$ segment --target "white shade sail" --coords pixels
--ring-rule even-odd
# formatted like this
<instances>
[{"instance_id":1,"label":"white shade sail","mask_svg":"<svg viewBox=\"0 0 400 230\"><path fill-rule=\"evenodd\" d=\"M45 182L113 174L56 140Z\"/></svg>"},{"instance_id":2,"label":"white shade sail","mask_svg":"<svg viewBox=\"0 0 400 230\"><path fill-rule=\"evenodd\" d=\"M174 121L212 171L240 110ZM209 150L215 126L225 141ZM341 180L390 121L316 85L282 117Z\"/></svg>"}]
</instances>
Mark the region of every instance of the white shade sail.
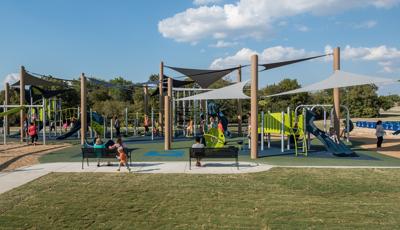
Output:
<instances>
[{"instance_id":1,"label":"white shade sail","mask_svg":"<svg viewBox=\"0 0 400 230\"><path fill-rule=\"evenodd\" d=\"M398 80L386 78L380 78L361 75L346 72L337 70L328 78L319 82L297 89L285 92L272 95L264 96L264 98L267 97L281 96L284 95L300 93L316 91L335 88L340 88L360 85L375 84L386 84L391 83L398 82Z\"/></svg>"},{"instance_id":2,"label":"white shade sail","mask_svg":"<svg viewBox=\"0 0 400 230\"><path fill-rule=\"evenodd\" d=\"M192 100L208 100L229 99L250 99L250 97L244 94L243 91L244 86L249 82L247 81L243 82L241 82L225 87L217 89L211 90L211 91L195 95L179 99L177 100L179 101Z\"/></svg>"}]
</instances>

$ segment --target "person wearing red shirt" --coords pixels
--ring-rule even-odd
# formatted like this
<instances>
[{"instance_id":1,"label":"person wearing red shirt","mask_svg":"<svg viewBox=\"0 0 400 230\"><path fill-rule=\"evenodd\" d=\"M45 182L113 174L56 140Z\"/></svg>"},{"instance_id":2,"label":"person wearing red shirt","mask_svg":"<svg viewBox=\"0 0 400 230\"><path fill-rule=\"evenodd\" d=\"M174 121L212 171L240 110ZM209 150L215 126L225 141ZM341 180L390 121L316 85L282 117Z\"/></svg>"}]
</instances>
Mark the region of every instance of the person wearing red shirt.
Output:
<instances>
[{"instance_id":1,"label":"person wearing red shirt","mask_svg":"<svg viewBox=\"0 0 400 230\"><path fill-rule=\"evenodd\" d=\"M38 139L37 130L37 128L34 122L31 122L29 127L28 129L28 133L31 139L31 143L35 146Z\"/></svg>"}]
</instances>

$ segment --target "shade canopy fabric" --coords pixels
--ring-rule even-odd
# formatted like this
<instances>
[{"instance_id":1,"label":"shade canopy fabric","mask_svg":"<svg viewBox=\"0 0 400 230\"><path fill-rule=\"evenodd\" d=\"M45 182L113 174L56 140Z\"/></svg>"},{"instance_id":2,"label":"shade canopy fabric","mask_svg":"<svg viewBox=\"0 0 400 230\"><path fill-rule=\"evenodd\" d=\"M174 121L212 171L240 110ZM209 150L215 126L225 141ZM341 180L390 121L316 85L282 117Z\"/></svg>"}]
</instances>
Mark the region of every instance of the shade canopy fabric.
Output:
<instances>
[{"instance_id":1,"label":"shade canopy fabric","mask_svg":"<svg viewBox=\"0 0 400 230\"><path fill-rule=\"evenodd\" d=\"M179 101L192 100L210 100L231 99L250 99L250 97L244 94L243 91L244 86L249 82L247 81L243 81L245 82L241 82L221 88L213 90L203 93L183 98L177 100Z\"/></svg>"},{"instance_id":2,"label":"shade canopy fabric","mask_svg":"<svg viewBox=\"0 0 400 230\"><path fill-rule=\"evenodd\" d=\"M299 93L309 92L322 90L336 88L341 88L353 86L372 84L384 84L397 82L398 80L391 79L385 78L380 78L361 75L346 72L337 70L328 78L319 82L297 89L285 92L272 95L264 96L265 97L271 97Z\"/></svg>"},{"instance_id":3,"label":"shade canopy fabric","mask_svg":"<svg viewBox=\"0 0 400 230\"><path fill-rule=\"evenodd\" d=\"M62 85L58 83L45 80L34 76L28 73L26 73L24 79L25 85L38 86L48 86L46 87L53 86L62 86ZM12 86L19 86L20 82L20 81L15 82L17 83L12 84Z\"/></svg>"},{"instance_id":4,"label":"shade canopy fabric","mask_svg":"<svg viewBox=\"0 0 400 230\"><path fill-rule=\"evenodd\" d=\"M177 80L172 78L172 87L181 87L190 84L195 82L193 81L187 81ZM163 80L163 92L165 92L167 91L168 81L169 76L164 75ZM155 91L150 95L152 96L159 95L159 87L157 87Z\"/></svg>"},{"instance_id":5,"label":"shade canopy fabric","mask_svg":"<svg viewBox=\"0 0 400 230\"><path fill-rule=\"evenodd\" d=\"M228 68L230 69L214 70L195 69L181 68L177 67L165 66L166 67L176 71L183 74L184 75L191 78L193 80L203 88L207 88L212 84L228 74L242 67Z\"/></svg>"},{"instance_id":6,"label":"shade canopy fabric","mask_svg":"<svg viewBox=\"0 0 400 230\"><path fill-rule=\"evenodd\" d=\"M294 64L300 62L301 62L318 58L327 56L332 54L324 54L326 55L322 55L305 58L293 60L287 61L278 62L265 64L263 64L259 65L264 67L264 69L260 72L267 70L280 67L282 66Z\"/></svg>"}]
</instances>

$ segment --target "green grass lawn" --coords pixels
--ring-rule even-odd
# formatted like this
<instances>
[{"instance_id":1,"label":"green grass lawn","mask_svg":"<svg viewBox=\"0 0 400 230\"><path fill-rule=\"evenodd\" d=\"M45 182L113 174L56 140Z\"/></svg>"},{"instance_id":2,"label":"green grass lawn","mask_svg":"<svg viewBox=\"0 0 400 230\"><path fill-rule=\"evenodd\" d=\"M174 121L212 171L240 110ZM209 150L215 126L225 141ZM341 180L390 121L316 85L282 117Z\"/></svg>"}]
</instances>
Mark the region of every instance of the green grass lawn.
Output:
<instances>
[{"instance_id":1,"label":"green grass lawn","mask_svg":"<svg viewBox=\"0 0 400 230\"><path fill-rule=\"evenodd\" d=\"M400 225L400 169L302 169L276 168L267 172L235 175L144 174L60 173L53 173L6 193L0 195L0 229L59 229L63 228L78 229L169 229L173 228L186 229L302 229L306 228L363 229L397 229Z\"/></svg>"}]
</instances>

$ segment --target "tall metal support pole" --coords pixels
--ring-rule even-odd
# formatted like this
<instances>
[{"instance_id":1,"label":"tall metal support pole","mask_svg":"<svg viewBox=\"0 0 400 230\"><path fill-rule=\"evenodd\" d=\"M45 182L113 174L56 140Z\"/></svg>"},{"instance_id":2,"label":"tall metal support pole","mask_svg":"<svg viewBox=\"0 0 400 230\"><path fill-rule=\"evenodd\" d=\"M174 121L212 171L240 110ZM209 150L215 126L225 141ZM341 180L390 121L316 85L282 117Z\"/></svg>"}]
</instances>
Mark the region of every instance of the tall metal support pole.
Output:
<instances>
[{"instance_id":1,"label":"tall metal support pole","mask_svg":"<svg viewBox=\"0 0 400 230\"><path fill-rule=\"evenodd\" d=\"M165 116L167 116L169 120L169 128L170 142L174 141L173 140L173 121L172 123L173 119L172 116L173 116L171 107L173 96L172 88L173 86L173 80L170 76L170 78L168 78L168 82L167 86L168 88L167 93L169 100L169 105L168 103L169 109L168 113L169 114L165 113Z\"/></svg>"},{"instance_id":2,"label":"tall metal support pole","mask_svg":"<svg viewBox=\"0 0 400 230\"><path fill-rule=\"evenodd\" d=\"M153 106L151 109L151 139L154 140L154 115Z\"/></svg>"},{"instance_id":3,"label":"tall metal support pole","mask_svg":"<svg viewBox=\"0 0 400 230\"><path fill-rule=\"evenodd\" d=\"M335 88L333 89L334 109L334 128L337 136L338 135L339 137L340 133L340 95L339 88ZM340 49L341 48L337 47L334 49L333 60L333 70L335 71L340 70Z\"/></svg>"},{"instance_id":4,"label":"tall metal support pole","mask_svg":"<svg viewBox=\"0 0 400 230\"><path fill-rule=\"evenodd\" d=\"M208 100L205 100L205 126L208 127L208 121L209 123L208 114ZM206 129L207 131L207 128Z\"/></svg>"},{"instance_id":5,"label":"tall metal support pole","mask_svg":"<svg viewBox=\"0 0 400 230\"><path fill-rule=\"evenodd\" d=\"M268 132L267 135L267 142L268 150L271 146L271 133ZM269 118L271 118L270 113L270 111L268 111L268 114L267 119L268 117L267 121L267 125L266 123L267 129L272 125L269 124L271 119Z\"/></svg>"},{"instance_id":6,"label":"tall metal support pole","mask_svg":"<svg viewBox=\"0 0 400 230\"><path fill-rule=\"evenodd\" d=\"M238 99L237 102L237 108L238 130L238 136L242 136L242 104L240 99ZM241 82L242 78L242 76L241 65L239 65L237 78L237 82Z\"/></svg>"},{"instance_id":7,"label":"tall metal support pole","mask_svg":"<svg viewBox=\"0 0 400 230\"><path fill-rule=\"evenodd\" d=\"M110 138L113 139L113 128L114 120L113 116L110 120Z\"/></svg>"},{"instance_id":8,"label":"tall metal support pole","mask_svg":"<svg viewBox=\"0 0 400 230\"><path fill-rule=\"evenodd\" d=\"M140 113L136 112L135 127L135 135L138 135L138 131L139 121L139 114Z\"/></svg>"},{"instance_id":9,"label":"tall metal support pole","mask_svg":"<svg viewBox=\"0 0 400 230\"><path fill-rule=\"evenodd\" d=\"M9 83L5 83L5 102L4 100L5 105L8 105L9 103L9 99L10 97L9 92L10 86L9 88ZM8 115L7 115L4 117L5 129L4 131L5 135L9 135L10 131L10 127L8 123ZM7 110L7 108L4 108L4 112L8 111Z\"/></svg>"},{"instance_id":10,"label":"tall metal support pole","mask_svg":"<svg viewBox=\"0 0 400 230\"><path fill-rule=\"evenodd\" d=\"M289 129L289 131L292 126L292 119L290 107L287 107L288 121ZM290 150L290 131L289 134L287 137L287 150Z\"/></svg>"},{"instance_id":11,"label":"tall metal support pole","mask_svg":"<svg viewBox=\"0 0 400 230\"><path fill-rule=\"evenodd\" d=\"M43 135L43 145L46 145L46 100L47 99L43 98L43 122L42 120L43 124L43 129L42 127Z\"/></svg>"},{"instance_id":12,"label":"tall metal support pole","mask_svg":"<svg viewBox=\"0 0 400 230\"><path fill-rule=\"evenodd\" d=\"M196 114L197 115L196 111L197 107L197 101L195 100L193 100L193 108L192 106L193 110L193 135L195 138L196 134L196 130L197 118Z\"/></svg>"},{"instance_id":13,"label":"tall metal support pole","mask_svg":"<svg viewBox=\"0 0 400 230\"><path fill-rule=\"evenodd\" d=\"M80 104L81 112L81 116L80 114L81 122L81 133L80 137L82 146L85 142L87 129L87 95L86 78L83 72L81 75L81 106Z\"/></svg>"},{"instance_id":14,"label":"tall metal support pole","mask_svg":"<svg viewBox=\"0 0 400 230\"><path fill-rule=\"evenodd\" d=\"M163 88L164 84L164 64L162 61L160 64L159 82L159 123L162 133L163 121L163 108L164 92Z\"/></svg>"},{"instance_id":15,"label":"tall metal support pole","mask_svg":"<svg viewBox=\"0 0 400 230\"><path fill-rule=\"evenodd\" d=\"M264 111L262 111L261 114L261 151L265 150L264 149L264 124L265 126L264 121Z\"/></svg>"},{"instance_id":16,"label":"tall metal support pole","mask_svg":"<svg viewBox=\"0 0 400 230\"><path fill-rule=\"evenodd\" d=\"M171 145L170 124L170 116L169 118L170 110L170 100L169 96L165 96L164 98L164 102L165 122L165 127L164 144L164 150L169 150L171 149Z\"/></svg>"},{"instance_id":17,"label":"tall metal support pole","mask_svg":"<svg viewBox=\"0 0 400 230\"><path fill-rule=\"evenodd\" d=\"M103 116L103 136L104 140L106 137L106 133L107 129L106 124L106 117Z\"/></svg>"},{"instance_id":18,"label":"tall metal support pole","mask_svg":"<svg viewBox=\"0 0 400 230\"><path fill-rule=\"evenodd\" d=\"M90 113L89 111L90 117L90 137L92 140L94 136L93 133L93 113L92 108L89 109Z\"/></svg>"},{"instance_id":19,"label":"tall metal support pole","mask_svg":"<svg viewBox=\"0 0 400 230\"><path fill-rule=\"evenodd\" d=\"M127 136L128 134L128 108L125 108L125 124L126 130L125 128L126 134Z\"/></svg>"},{"instance_id":20,"label":"tall metal support pole","mask_svg":"<svg viewBox=\"0 0 400 230\"><path fill-rule=\"evenodd\" d=\"M284 117L284 113L282 110L281 115L281 151L283 154L284 150L284 134L285 128L284 121L285 123Z\"/></svg>"},{"instance_id":21,"label":"tall metal support pole","mask_svg":"<svg viewBox=\"0 0 400 230\"><path fill-rule=\"evenodd\" d=\"M323 120L324 118L323 124L324 128L324 132L327 132L327 120L326 122L327 115L326 111L324 108L323 115Z\"/></svg>"},{"instance_id":22,"label":"tall metal support pole","mask_svg":"<svg viewBox=\"0 0 400 230\"><path fill-rule=\"evenodd\" d=\"M6 129L7 125L5 117L4 116L3 127L3 145L6 145L7 140L6 142L7 133ZM7 110L6 109L6 104L4 100L3 107L3 111Z\"/></svg>"},{"instance_id":23,"label":"tall metal support pole","mask_svg":"<svg viewBox=\"0 0 400 230\"><path fill-rule=\"evenodd\" d=\"M143 89L144 91L144 115L148 115L148 111L149 113L148 108L148 85L145 85Z\"/></svg>"},{"instance_id":24,"label":"tall metal support pole","mask_svg":"<svg viewBox=\"0 0 400 230\"><path fill-rule=\"evenodd\" d=\"M253 55L251 58L251 159L257 159L258 155L257 153L258 147L257 148L258 142L258 94L258 55Z\"/></svg>"},{"instance_id":25,"label":"tall metal support pole","mask_svg":"<svg viewBox=\"0 0 400 230\"><path fill-rule=\"evenodd\" d=\"M77 120L80 120L80 106L78 106L77 111ZM80 137L81 133L79 131L78 133L77 136L78 134L78 139L80 139Z\"/></svg>"},{"instance_id":26,"label":"tall metal support pole","mask_svg":"<svg viewBox=\"0 0 400 230\"><path fill-rule=\"evenodd\" d=\"M184 100L182 101L183 105L183 133L185 137L186 135L186 101ZM186 91L183 91L183 96L185 99L186 95Z\"/></svg>"},{"instance_id":27,"label":"tall metal support pole","mask_svg":"<svg viewBox=\"0 0 400 230\"><path fill-rule=\"evenodd\" d=\"M24 66L21 66L20 73L20 106L24 106L25 102L25 78L26 72ZM20 111L20 138L21 144L24 140L25 133L24 131L24 127L25 111L26 110L22 109Z\"/></svg>"}]
</instances>

